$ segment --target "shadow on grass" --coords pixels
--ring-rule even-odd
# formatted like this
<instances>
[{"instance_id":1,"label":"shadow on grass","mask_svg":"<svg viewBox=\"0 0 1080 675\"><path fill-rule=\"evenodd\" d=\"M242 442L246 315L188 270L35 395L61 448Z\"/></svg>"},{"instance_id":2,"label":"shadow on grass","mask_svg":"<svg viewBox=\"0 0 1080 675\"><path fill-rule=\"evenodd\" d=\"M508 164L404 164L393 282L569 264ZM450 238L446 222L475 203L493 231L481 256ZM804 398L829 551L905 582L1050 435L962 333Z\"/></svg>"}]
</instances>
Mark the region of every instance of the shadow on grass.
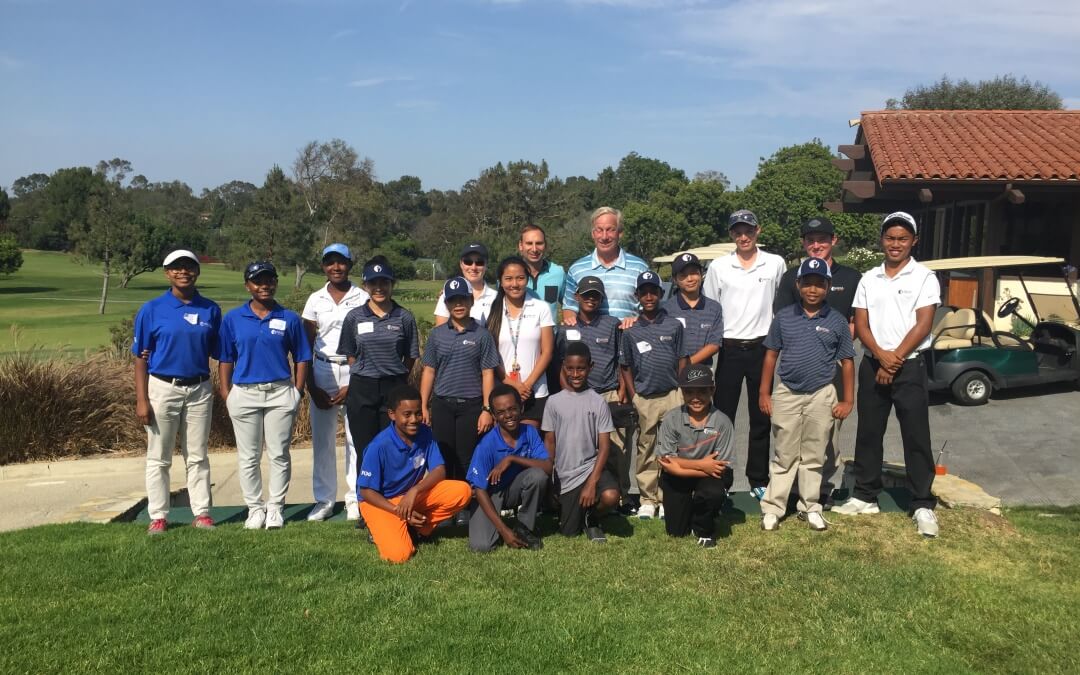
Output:
<instances>
[{"instance_id":1,"label":"shadow on grass","mask_svg":"<svg viewBox=\"0 0 1080 675\"><path fill-rule=\"evenodd\" d=\"M0 295L30 294L37 293L56 292L61 289L55 287L35 286L28 286L6 287L0 286Z\"/></svg>"}]
</instances>

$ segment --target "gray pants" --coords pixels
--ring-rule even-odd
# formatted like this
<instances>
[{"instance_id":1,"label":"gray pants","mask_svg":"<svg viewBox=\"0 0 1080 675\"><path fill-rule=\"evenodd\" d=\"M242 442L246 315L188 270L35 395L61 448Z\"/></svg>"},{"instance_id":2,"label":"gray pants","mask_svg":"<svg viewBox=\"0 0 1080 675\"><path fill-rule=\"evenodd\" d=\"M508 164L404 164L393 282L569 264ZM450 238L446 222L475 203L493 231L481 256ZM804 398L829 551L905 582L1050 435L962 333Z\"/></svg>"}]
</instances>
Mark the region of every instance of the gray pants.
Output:
<instances>
[{"instance_id":1,"label":"gray pants","mask_svg":"<svg viewBox=\"0 0 1080 675\"><path fill-rule=\"evenodd\" d=\"M233 424L238 455L241 490L249 510L265 509L267 505L279 510L284 506L291 476L290 444L300 396L288 379L269 383L233 385L226 402ZM269 498L264 502L261 469L260 465L264 441L270 464Z\"/></svg>"},{"instance_id":2,"label":"gray pants","mask_svg":"<svg viewBox=\"0 0 1080 675\"><path fill-rule=\"evenodd\" d=\"M527 468L518 474L507 488L490 494L496 511L520 507L517 516L518 521L529 530L535 530L536 519L540 504L547 490L548 475L539 468ZM493 550L498 544L501 538L495 526L474 499L469 522L469 546L473 551L486 552Z\"/></svg>"}]
</instances>

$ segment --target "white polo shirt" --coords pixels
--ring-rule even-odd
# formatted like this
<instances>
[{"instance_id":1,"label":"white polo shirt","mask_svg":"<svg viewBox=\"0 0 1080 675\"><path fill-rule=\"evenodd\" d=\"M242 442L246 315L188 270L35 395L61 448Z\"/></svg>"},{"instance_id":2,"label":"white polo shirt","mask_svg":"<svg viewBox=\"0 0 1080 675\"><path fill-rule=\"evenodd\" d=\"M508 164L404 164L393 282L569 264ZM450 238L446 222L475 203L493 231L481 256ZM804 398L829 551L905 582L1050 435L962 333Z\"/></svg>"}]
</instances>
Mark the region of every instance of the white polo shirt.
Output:
<instances>
[{"instance_id":1,"label":"white polo shirt","mask_svg":"<svg viewBox=\"0 0 1080 675\"><path fill-rule=\"evenodd\" d=\"M474 294L474 303L470 311L470 315L480 323L485 323L490 313L491 306L497 295L497 290L485 284L483 294L477 299ZM437 317L449 318L449 312L440 293L434 313Z\"/></svg>"},{"instance_id":2,"label":"white polo shirt","mask_svg":"<svg viewBox=\"0 0 1080 675\"><path fill-rule=\"evenodd\" d=\"M317 327L315 343L313 348L316 353L330 360L343 362L345 358L337 354L341 328L346 315L353 309L363 306L369 299L368 293L353 283L339 304L335 302L328 291L329 281L323 287L313 292L308 298L302 313L302 318L316 323Z\"/></svg>"},{"instance_id":3,"label":"white polo shirt","mask_svg":"<svg viewBox=\"0 0 1080 675\"><path fill-rule=\"evenodd\" d=\"M736 252L714 260L707 269L702 287L702 294L721 303L724 330L723 337L727 339L745 340L759 338L768 334L773 315L772 308L775 295L786 269L785 261L781 256L758 249L754 263L750 269L743 269Z\"/></svg>"},{"instance_id":4,"label":"white polo shirt","mask_svg":"<svg viewBox=\"0 0 1080 675\"><path fill-rule=\"evenodd\" d=\"M895 276L890 278L885 273L884 263L866 272L859 283L853 302L853 308L867 310L870 330L881 349L892 350L897 348L916 323L916 309L940 304L940 286L935 273L912 258ZM913 358L932 344L929 334L908 358Z\"/></svg>"},{"instance_id":5,"label":"white polo shirt","mask_svg":"<svg viewBox=\"0 0 1080 675\"><path fill-rule=\"evenodd\" d=\"M512 319L504 315L501 322L500 333L496 338L500 355L505 371L509 375L514 359L514 350L511 331L520 327L516 354L522 380L531 374L540 355L542 328L554 326L549 304L535 297L527 296L523 304L522 314ZM546 397L549 393L545 372L533 385L534 396L538 398Z\"/></svg>"}]
</instances>

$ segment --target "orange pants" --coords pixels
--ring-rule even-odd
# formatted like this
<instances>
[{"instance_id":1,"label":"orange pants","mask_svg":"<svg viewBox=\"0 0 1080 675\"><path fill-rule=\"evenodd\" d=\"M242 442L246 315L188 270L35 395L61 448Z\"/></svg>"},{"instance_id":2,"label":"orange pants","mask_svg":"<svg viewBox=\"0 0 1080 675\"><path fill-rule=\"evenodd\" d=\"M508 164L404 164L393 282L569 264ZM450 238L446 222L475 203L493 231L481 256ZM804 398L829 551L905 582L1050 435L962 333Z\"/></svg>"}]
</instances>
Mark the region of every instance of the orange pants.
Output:
<instances>
[{"instance_id":1,"label":"orange pants","mask_svg":"<svg viewBox=\"0 0 1080 675\"><path fill-rule=\"evenodd\" d=\"M393 563L403 563L410 559L415 551L406 522L395 514L361 501L360 509L381 558ZM453 517L470 503L473 489L466 482L454 480L442 480L425 493L418 496L414 504L414 510L426 516L426 523L417 530L422 536L430 535L438 523ZM395 506L400 502L402 494L389 500Z\"/></svg>"}]
</instances>

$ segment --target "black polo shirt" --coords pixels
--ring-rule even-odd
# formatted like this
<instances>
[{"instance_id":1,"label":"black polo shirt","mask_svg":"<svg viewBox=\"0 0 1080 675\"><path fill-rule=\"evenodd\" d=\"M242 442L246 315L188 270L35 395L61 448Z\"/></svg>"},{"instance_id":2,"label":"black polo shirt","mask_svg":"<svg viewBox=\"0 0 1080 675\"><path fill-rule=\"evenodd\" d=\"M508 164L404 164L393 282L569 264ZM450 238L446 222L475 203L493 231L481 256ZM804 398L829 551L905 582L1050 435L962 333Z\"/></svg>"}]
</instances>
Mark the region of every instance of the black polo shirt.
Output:
<instances>
[{"instance_id":1,"label":"black polo shirt","mask_svg":"<svg viewBox=\"0 0 1080 675\"><path fill-rule=\"evenodd\" d=\"M852 306L856 290L863 276L853 268L837 263L834 258L830 271L832 275L830 289L825 302L833 309L842 315L846 320L850 321L853 314ZM798 266L785 271L775 295L773 307L774 316L783 308L799 302L800 298L796 284Z\"/></svg>"}]
</instances>

